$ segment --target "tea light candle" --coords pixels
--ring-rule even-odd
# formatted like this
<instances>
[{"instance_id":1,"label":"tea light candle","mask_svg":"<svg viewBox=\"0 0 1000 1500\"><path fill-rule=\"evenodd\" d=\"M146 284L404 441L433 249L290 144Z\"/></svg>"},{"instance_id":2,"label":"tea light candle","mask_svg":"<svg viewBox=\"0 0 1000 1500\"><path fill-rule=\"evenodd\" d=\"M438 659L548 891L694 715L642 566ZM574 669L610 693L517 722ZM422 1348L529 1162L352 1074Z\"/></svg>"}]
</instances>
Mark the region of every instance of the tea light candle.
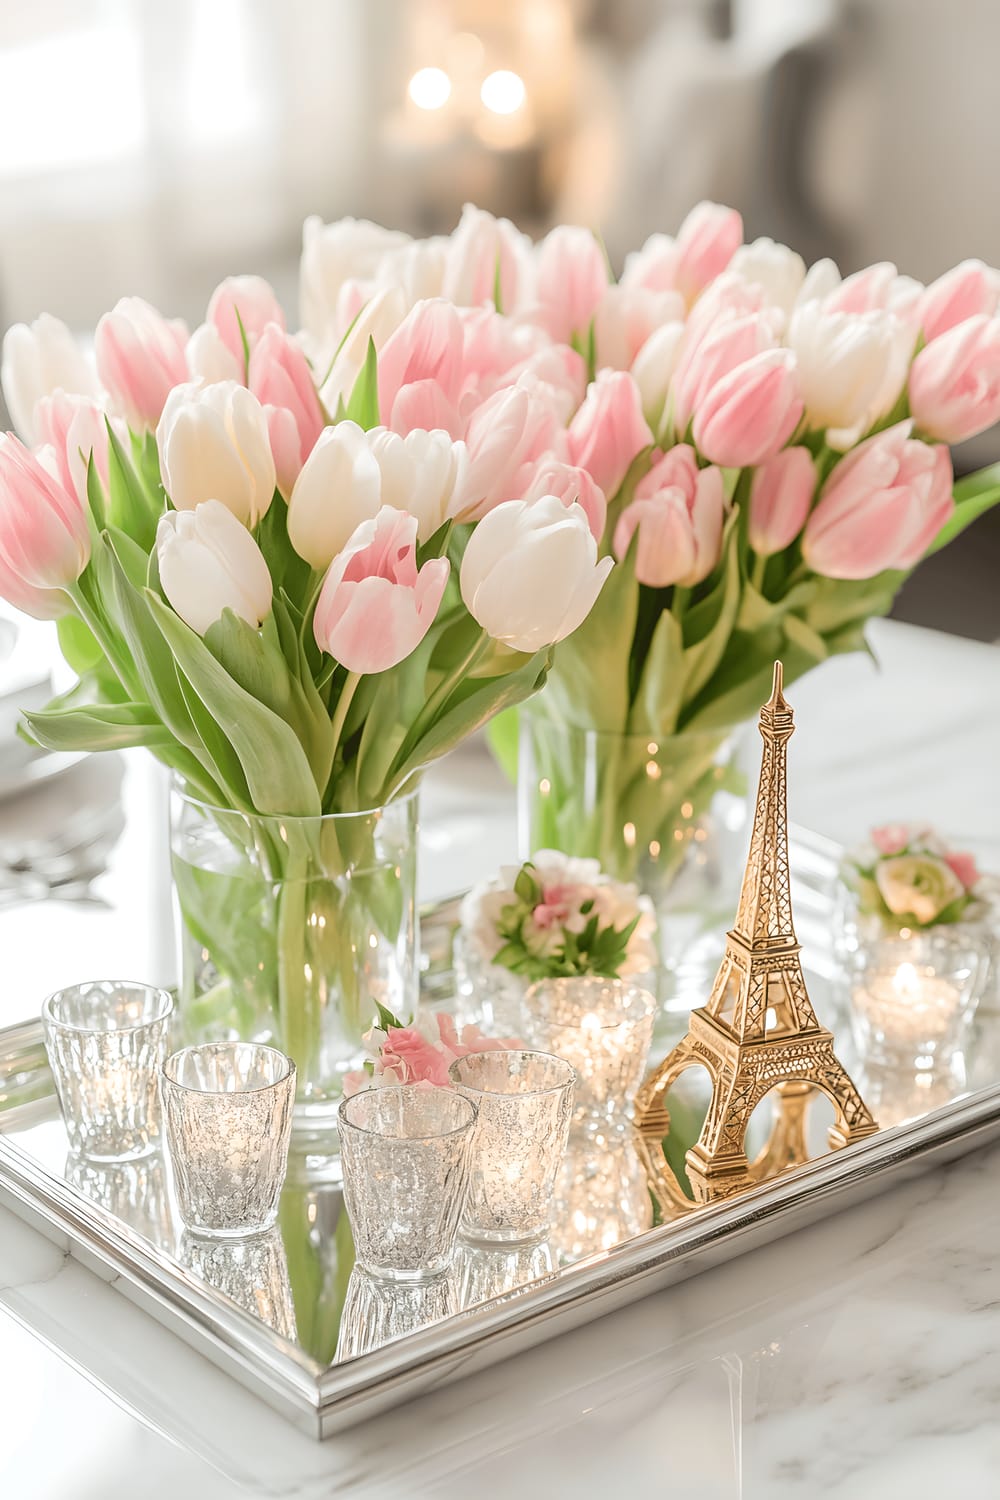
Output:
<instances>
[{"instance_id":1,"label":"tea light candle","mask_svg":"<svg viewBox=\"0 0 1000 1500\"><path fill-rule=\"evenodd\" d=\"M934 970L903 962L891 971L862 971L853 986L851 999L862 1048L868 1055L893 1054L916 1060L926 1058L926 1067L946 1053L950 1057L957 1044L957 1032L963 1013L964 986L957 981L937 975Z\"/></svg>"},{"instance_id":2,"label":"tea light candle","mask_svg":"<svg viewBox=\"0 0 1000 1500\"><path fill-rule=\"evenodd\" d=\"M625 981L594 976L543 980L532 986L525 998L526 1025L532 1042L569 1062L577 1073L575 1103L578 1114L623 1115L630 1106L644 1072L651 1044L656 1005L651 993Z\"/></svg>"}]
</instances>

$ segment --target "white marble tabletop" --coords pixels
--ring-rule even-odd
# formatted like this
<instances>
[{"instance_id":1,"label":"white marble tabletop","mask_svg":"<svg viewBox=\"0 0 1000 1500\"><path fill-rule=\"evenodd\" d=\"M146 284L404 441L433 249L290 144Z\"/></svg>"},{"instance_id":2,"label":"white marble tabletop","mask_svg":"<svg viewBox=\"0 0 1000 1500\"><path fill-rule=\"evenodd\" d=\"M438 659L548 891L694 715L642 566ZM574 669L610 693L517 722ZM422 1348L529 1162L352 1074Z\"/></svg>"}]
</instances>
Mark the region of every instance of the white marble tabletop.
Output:
<instances>
[{"instance_id":1,"label":"white marble tabletop","mask_svg":"<svg viewBox=\"0 0 1000 1500\"><path fill-rule=\"evenodd\" d=\"M920 1178L857 1208L320 1444L302 1435L77 1262L5 1210L0 1210L0 1495L24 1500L225 1499L239 1496L352 1497L595 1496L632 1492L688 1500L783 1500L787 1497L992 1497L1000 1470L1000 1274L994 1249L1000 1242L999 1147ZM1000 801L995 792L1000 745L1000 650L897 625L878 624L871 633L882 671L864 657L835 660L789 694L798 713L789 789L794 819L843 841L859 836L872 819L922 817L1000 857ZM149 797L148 770L140 760L127 770L124 801L133 815L112 864L115 910L37 904L0 912L0 1026L25 1017L54 984L91 972L169 970L162 887L121 879L131 861L155 864L161 827L135 815ZM508 797L485 760L470 752L432 779L424 800L426 876L430 891L469 880L514 852ZM452 832L445 843L434 813L447 814ZM24 811L0 807L0 830Z\"/></svg>"}]
</instances>

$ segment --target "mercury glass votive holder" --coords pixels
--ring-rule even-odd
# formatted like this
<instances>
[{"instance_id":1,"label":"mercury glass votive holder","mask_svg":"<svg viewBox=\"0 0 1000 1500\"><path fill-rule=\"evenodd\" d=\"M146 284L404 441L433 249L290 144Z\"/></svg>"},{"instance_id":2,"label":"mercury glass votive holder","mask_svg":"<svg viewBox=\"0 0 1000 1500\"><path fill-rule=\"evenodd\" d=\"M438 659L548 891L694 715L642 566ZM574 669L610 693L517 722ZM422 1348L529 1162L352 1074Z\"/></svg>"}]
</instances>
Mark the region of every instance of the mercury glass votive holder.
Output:
<instances>
[{"instance_id":1,"label":"mercury glass votive holder","mask_svg":"<svg viewBox=\"0 0 1000 1500\"><path fill-rule=\"evenodd\" d=\"M541 980L530 987L524 1001L524 1027L531 1042L572 1064L577 1074L573 1105L577 1116L625 1117L642 1080L652 1042L657 1001L649 991L623 980L590 975Z\"/></svg>"},{"instance_id":2,"label":"mercury glass votive holder","mask_svg":"<svg viewBox=\"0 0 1000 1500\"><path fill-rule=\"evenodd\" d=\"M372 1276L399 1281L414 1281L443 1275L450 1267L467 1192L470 1147L476 1116L475 1104L451 1089L401 1085L369 1089L343 1100L338 1108L345 1200L353 1234L357 1265Z\"/></svg>"},{"instance_id":3,"label":"mercury glass votive holder","mask_svg":"<svg viewBox=\"0 0 1000 1500\"><path fill-rule=\"evenodd\" d=\"M180 1215L187 1228L195 1234L232 1238L263 1232L274 1224L286 1168L295 1092L295 1066L284 1053L259 1043L221 1042L189 1047L173 1054L163 1065L160 1082L166 1131Z\"/></svg>"},{"instance_id":4,"label":"mercury glass votive holder","mask_svg":"<svg viewBox=\"0 0 1000 1500\"><path fill-rule=\"evenodd\" d=\"M77 1155L103 1161L120 1161L144 1155L158 1145L161 1119L156 1076L165 1054L172 999L166 991L144 984L124 981L94 980L61 989L46 997L41 1009L46 1049L71 1149Z\"/></svg>"},{"instance_id":5,"label":"mercury glass votive holder","mask_svg":"<svg viewBox=\"0 0 1000 1500\"><path fill-rule=\"evenodd\" d=\"M545 1238L550 1227L554 1185L564 1155L571 1116L575 1074L571 1064L560 1058L537 1051L499 1049L468 1054L452 1063L448 1074L454 1086L477 1106L478 1116L471 1149L468 1205L462 1221L462 1235L472 1243L528 1243Z\"/></svg>"},{"instance_id":6,"label":"mercury glass votive holder","mask_svg":"<svg viewBox=\"0 0 1000 1500\"><path fill-rule=\"evenodd\" d=\"M844 930L844 952L853 1036L864 1063L871 1065L937 1073L949 1070L963 1052L988 973L989 952L984 931L971 924L943 924L925 929L887 929L882 923L862 921Z\"/></svg>"}]
</instances>

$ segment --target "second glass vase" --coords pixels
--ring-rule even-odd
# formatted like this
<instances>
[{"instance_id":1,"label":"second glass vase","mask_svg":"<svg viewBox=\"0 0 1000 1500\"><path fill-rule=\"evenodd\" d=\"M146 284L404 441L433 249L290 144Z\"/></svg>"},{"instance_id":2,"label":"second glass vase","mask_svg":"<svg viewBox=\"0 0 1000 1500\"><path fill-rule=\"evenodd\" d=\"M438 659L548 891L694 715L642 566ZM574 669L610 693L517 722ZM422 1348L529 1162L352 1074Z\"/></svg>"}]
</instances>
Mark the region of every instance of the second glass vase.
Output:
<instances>
[{"instance_id":1,"label":"second glass vase","mask_svg":"<svg viewBox=\"0 0 1000 1500\"><path fill-rule=\"evenodd\" d=\"M645 734L619 734L587 729L557 718L533 703L521 711L518 777L519 849L522 859L541 848L554 848L571 855L596 858L609 876L634 883L651 899L656 914L661 961L660 998L676 1010L703 1002L722 954L725 930L732 921L745 856L749 805L745 731L681 733L660 740Z\"/></svg>"}]
</instances>

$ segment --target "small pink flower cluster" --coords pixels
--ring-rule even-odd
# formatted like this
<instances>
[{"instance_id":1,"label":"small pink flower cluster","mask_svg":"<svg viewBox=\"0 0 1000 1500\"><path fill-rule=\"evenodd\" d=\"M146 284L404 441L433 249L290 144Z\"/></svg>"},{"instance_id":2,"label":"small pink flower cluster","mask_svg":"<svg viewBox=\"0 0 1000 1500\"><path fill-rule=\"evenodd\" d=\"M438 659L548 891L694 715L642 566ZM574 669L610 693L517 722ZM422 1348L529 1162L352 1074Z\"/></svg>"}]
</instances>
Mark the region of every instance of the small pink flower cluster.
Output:
<instances>
[{"instance_id":1,"label":"small pink flower cluster","mask_svg":"<svg viewBox=\"0 0 1000 1500\"><path fill-rule=\"evenodd\" d=\"M892 858L908 850L919 850L940 857L961 883L966 891L971 891L982 878L975 856L971 852L950 850L930 826L895 823L872 828L871 840L877 854L882 858Z\"/></svg>"},{"instance_id":2,"label":"small pink flower cluster","mask_svg":"<svg viewBox=\"0 0 1000 1500\"><path fill-rule=\"evenodd\" d=\"M517 1038L487 1038L471 1022L458 1030L452 1015L438 1013L407 1026L389 1026L384 1029L372 1028L363 1039L371 1058L371 1071L350 1072L345 1077L345 1093L350 1095L371 1087L412 1084L439 1087L450 1087L448 1072L450 1065L458 1058L473 1052L514 1049L523 1045Z\"/></svg>"},{"instance_id":3,"label":"small pink flower cluster","mask_svg":"<svg viewBox=\"0 0 1000 1500\"><path fill-rule=\"evenodd\" d=\"M923 927L962 920L974 902L991 898L974 856L970 852L952 850L930 827L898 823L880 826L871 830L871 846L848 857L845 872L847 880L857 891L860 911L909 927Z\"/></svg>"}]
</instances>

